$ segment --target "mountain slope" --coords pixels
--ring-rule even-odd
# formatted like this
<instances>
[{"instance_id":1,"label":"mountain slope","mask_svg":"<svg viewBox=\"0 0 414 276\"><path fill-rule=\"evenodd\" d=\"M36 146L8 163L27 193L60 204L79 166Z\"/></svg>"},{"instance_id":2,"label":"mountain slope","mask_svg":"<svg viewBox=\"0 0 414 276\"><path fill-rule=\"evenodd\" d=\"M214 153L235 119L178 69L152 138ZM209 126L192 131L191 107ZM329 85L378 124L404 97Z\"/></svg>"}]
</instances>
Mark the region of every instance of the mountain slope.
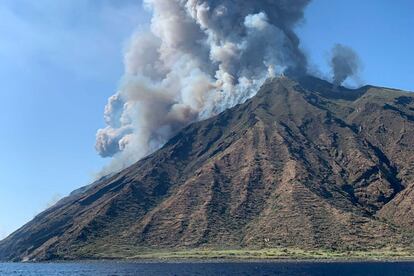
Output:
<instances>
[{"instance_id":1,"label":"mountain slope","mask_svg":"<svg viewBox=\"0 0 414 276\"><path fill-rule=\"evenodd\" d=\"M86 190L72 194L41 214L0 243L0 260L38 260L132 256L146 249L219 248L255 248L288 246L309 249L323 248L334 249L367 249L394 246L411 248L414 229L414 212L411 207L414 197L414 98L411 94L390 89L367 86L354 90L337 87L311 76L293 80L283 77L267 81L255 97L213 118L190 125L169 141L162 149L122 171L99 181Z\"/></svg>"}]
</instances>

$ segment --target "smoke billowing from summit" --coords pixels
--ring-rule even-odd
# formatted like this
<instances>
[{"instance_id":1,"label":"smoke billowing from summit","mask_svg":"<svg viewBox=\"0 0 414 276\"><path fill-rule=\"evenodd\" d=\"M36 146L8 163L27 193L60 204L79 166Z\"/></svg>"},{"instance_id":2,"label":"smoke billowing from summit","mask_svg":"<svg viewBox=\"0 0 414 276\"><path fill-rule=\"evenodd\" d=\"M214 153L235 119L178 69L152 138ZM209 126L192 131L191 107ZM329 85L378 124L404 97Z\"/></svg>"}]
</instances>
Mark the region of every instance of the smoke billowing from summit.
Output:
<instances>
[{"instance_id":1,"label":"smoke billowing from summit","mask_svg":"<svg viewBox=\"0 0 414 276\"><path fill-rule=\"evenodd\" d=\"M348 77L354 77L358 74L360 67L360 60L358 56L354 50L349 47L340 44L336 44L332 50L332 57L330 63L332 69L333 75L333 80L334 84L338 86L342 84Z\"/></svg>"},{"instance_id":2,"label":"smoke billowing from summit","mask_svg":"<svg viewBox=\"0 0 414 276\"><path fill-rule=\"evenodd\" d=\"M184 126L194 121L212 116L253 96L265 79L283 71L293 74L302 74L306 72L307 64L306 58L299 47L299 39L292 29L303 17L304 10L310 0L261 0L251 1L219 0L144 0L144 4L152 13L152 18L150 31L135 34L125 54L125 73L119 91L108 100L104 115L107 126L97 132L96 150L104 157L113 156L113 163L110 170L120 169L157 149Z\"/></svg>"}]
</instances>

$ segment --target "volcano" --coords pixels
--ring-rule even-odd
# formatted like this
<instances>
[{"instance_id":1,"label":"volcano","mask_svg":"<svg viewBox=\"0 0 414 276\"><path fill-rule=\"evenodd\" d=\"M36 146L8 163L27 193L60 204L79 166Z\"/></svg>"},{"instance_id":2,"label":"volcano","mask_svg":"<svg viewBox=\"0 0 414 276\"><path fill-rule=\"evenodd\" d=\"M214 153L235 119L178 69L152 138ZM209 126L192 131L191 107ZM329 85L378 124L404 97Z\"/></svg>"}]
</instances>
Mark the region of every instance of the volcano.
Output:
<instances>
[{"instance_id":1,"label":"volcano","mask_svg":"<svg viewBox=\"0 0 414 276\"><path fill-rule=\"evenodd\" d=\"M0 242L0 259L9 261L99 258L134 256L146 250L183 250L193 248L287 248L347 250L365 250L395 247L413 248L414 230L414 95L399 90L370 86L353 89L334 86L328 82L309 76L293 79L284 76L267 80L254 97L210 119L194 123L183 129L159 150L122 171L104 178L85 188L73 193L37 216L30 222Z\"/></svg>"}]
</instances>

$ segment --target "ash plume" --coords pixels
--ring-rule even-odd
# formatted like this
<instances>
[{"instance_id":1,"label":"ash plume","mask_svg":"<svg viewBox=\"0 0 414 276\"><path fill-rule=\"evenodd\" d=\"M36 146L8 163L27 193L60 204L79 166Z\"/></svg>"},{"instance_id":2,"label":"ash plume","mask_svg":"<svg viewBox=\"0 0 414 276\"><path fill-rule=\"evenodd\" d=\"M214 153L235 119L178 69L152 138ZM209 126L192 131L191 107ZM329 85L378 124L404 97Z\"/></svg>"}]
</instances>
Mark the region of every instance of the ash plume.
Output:
<instances>
[{"instance_id":1,"label":"ash plume","mask_svg":"<svg viewBox=\"0 0 414 276\"><path fill-rule=\"evenodd\" d=\"M107 126L97 131L96 149L102 157L114 157L111 165L105 173L120 169L157 149L183 127L194 121L210 117L253 96L265 79L283 72L291 74L305 74L307 66L306 58L299 47L300 41L292 29L303 17L304 9L311 0L259 0L255 1L215 0L144 0L144 5L152 14L150 31L136 33L132 38L124 57L125 73L118 92L108 100L104 115Z\"/></svg>"},{"instance_id":2,"label":"ash plume","mask_svg":"<svg viewBox=\"0 0 414 276\"><path fill-rule=\"evenodd\" d=\"M336 44L332 50L332 56L330 61L330 65L333 73L333 81L334 85L338 86L342 84L348 77L357 77L360 67L360 60L356 52L351 48L340 44Z\"/></svg>"}]
</instances>

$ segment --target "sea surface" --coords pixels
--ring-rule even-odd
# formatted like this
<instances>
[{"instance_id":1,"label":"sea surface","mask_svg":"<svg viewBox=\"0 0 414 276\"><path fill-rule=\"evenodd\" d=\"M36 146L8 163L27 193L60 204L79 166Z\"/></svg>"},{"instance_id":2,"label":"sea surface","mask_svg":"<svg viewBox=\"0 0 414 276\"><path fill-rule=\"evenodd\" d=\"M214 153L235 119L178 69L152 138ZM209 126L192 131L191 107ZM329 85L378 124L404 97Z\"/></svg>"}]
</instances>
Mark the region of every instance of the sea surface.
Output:
<instances>
[{"instance_id":1,"label":"sea surface","mask_svg":"<svg viewBox=\"0 0 414 276\"><path fill-rule=\"evenodd\" d=\"M97 276L152 275L158 276L179 275L287 275L335 275L333 276L345 275L414 275L414 262L292 262L203 262L193 263L189 262L171 263L157 263L153 262L145 263L103 262L59 263L43 263L39 264L21 263L0 263L0 275L26 276L76 276Z\"/></svg>"}]
</instances>

